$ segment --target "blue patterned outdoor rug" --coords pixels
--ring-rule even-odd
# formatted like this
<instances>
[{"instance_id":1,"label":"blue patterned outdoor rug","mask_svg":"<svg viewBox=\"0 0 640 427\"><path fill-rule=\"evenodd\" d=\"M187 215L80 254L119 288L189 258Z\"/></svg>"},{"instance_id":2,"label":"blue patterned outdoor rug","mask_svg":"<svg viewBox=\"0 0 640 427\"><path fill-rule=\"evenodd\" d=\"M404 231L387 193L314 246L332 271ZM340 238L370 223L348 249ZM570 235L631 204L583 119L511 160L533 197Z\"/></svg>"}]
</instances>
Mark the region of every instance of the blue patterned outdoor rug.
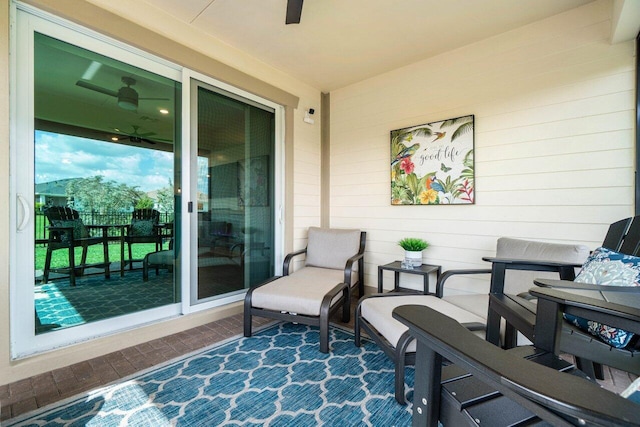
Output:
<instances>
[{"instance_id":1,"label":"blue patterned outdoor rug","mask_svg":"<svg viewBox=\"0 0 640 427\"><path fill-rule=\"evenodd\" d=\"M319 334L317 328L281 322L256 334L251 338L237 338L114 384L8 422L7 426L174 426L210 426L231 425L254 426L405 426L411 424L411 405L401 406L395 401L393 393L394 365L374 343L364 340L361 348L355 347L352 334L334 327L330 329L331 353L320 353L318 347ZM407 381L413 386L413 369L407 369Z\"/></svg>"}]
</instances>

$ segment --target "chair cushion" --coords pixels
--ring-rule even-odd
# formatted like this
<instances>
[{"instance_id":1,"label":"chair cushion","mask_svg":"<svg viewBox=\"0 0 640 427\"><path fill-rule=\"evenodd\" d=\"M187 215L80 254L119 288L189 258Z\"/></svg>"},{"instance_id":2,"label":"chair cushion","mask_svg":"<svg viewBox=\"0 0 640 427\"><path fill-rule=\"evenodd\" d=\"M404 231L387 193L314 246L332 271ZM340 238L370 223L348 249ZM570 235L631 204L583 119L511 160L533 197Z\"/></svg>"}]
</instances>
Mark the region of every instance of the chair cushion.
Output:
<instances>
[{"instance_id":1,"label":"chair cushion","mask_svg":"<svg viewBox=\"0 0 640 427\"><path fill-rule=\"evenodd\" d=\"M289 275L281 277L254 290L251 299L251 306L265 309L314 316L319 316L321 304L324 297L329 291L344 280L343 270L336 270L324 268L305 267ZM335 304L343 293L339 293L332 301L331 305Z\"/></svg>"},{"instance_id":2,"label":"chair cushion","mask_svg":"<svg viewBox=\"0 0 640 427\"><path fill-rule=\"evenodd\" d=\"M361 317L365 319L395 348L400 338L409 328L392 317L392 312L394 308L404 305L421 305L429 307L448 316L461 323L485 323L485 319L441 299L434 296L426 295L411 295L401 296L392 295L380 297L372 297L364 299L361 303ZM416 343L414 339L407 348L407 352L415 352L416 348ZM473 331L484 339L485 331Z\"/></svg>"},{"instance_id":3,"label":"chair cushion","mask_svg":"<svg viewBox=\"0 0 640 427\"><path fill-rule=\"evenodd\" d=\"M359 252L361 230L345 229L330 229L326 228L310 227L308 231L308 238L307 251L305 265L310 266L323 268L344 270L347 260Z\"/></svg>"},{"instance_id":4,"label":"chair cushion","mask_svg":"<svg viewBox=\"0 0 640 427\"><path fill-rule=\"evenodd\" d=\"M497 240L496 258L501 258L535 260L572 263L578 265L582 265L588 257L590 251L588 247L584 245L548 243L503 237ZM541 278L558 279L558 274L550 272L530 271L522 271L508 270L505 275L505 285L504 292L510 294L517 294L528 291L532 286L534 278Z\"/></svg>"},{"instance_id":5,"label":"chair cushion","mask_svg":"<svg viewBox=\"0 0 640 427\"><path fill-rule=\"evenodd\" d=\"M131 223L130 232L129 236L154 236L154 227L156 224L154 220L150 219L132 219Z\"/></svg>"},{"instance_id":6,"label":"chair cushion","mask_svg":"<svg viewBox=\"0 0 640 427\"><path fill-rule=\"evenodd\" d=\"M89 232L87 228L83 223L81 219L73 219L69 220L51 220L52 225L56 227L73 227L73 238L77 240L87 238L90 236ZM62 231L61 230L60 235L61 241L65 243L69 243L71 237L69 233Z\"/></svg>"},{"instance_id":7,"label":"chair cushion","mask_svg":"<svg viewBox=\"0 0 640 427\"><path fill-rule=\"evenodd\" d=\"M442 299L454 305L472 313L481 318L486 320L482 323L486 322L489 300L489 294L483 294L453 295L443 297Z\"/></svg>"},{"instance_id":8,"label":"chair cushion","mask_svg":"<svg viewBox=\"0 0 640 427\"><path fill-rule=\"evenodd\" d=\"M600 247L592 253L576 278L575 282L601 285L618 286L640 286L640 258L620 253ZM633 337L633 333L617 328L610 327L601 323L571 315L565 314L564 317L578 327L600 338L613 347L618 348L626 347Z\"/></svg>"}]
</instances>

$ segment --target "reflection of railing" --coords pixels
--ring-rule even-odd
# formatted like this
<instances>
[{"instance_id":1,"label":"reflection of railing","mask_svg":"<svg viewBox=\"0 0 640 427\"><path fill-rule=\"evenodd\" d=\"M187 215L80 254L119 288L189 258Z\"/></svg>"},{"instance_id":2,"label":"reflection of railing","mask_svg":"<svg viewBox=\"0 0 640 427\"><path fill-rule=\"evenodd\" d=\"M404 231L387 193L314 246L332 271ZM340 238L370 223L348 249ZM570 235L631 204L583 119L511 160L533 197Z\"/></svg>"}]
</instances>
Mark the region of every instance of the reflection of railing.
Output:
<instances>
[{"instance_id":1,"label":"reflection of railing","mask_svg":"<svg viewBox=\"0 0 640 427\"><path fill-rule=\"evenodd\" d=\"M80 217L85 225L126 225L131 223L131 212L109 212L105 213L91 212L79 212ZM36 212L35 218L35 244L42 244L46 243L48 239L48 226L50 225L43 212ZM160 223L164 223L168 224L173 222L174 216L173 212L160 212ZM119 238L122 228L120 227L111 227L108 232L110 237Z\"/></svg>"}]
</instances>

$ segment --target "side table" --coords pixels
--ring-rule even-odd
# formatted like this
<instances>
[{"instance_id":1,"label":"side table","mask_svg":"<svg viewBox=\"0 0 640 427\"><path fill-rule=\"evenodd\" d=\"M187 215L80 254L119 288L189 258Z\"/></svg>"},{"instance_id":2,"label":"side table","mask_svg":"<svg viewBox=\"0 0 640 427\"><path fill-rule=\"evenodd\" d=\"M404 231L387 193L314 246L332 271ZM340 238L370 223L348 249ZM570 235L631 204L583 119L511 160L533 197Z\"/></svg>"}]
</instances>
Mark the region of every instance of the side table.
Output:
<instances>
[{"instance_id":1,"label":"side table","mask_svg":"<svg viewBox=\"0 0 640 427\"><path fill-rule=\"evenodd\" d=\"M378 293L383 293L383 270L394 271L394 291L412 291L409 289L399 287L399 283L400 273L423 275L423 295L433 294L435 293L429 291L429 273L436 273L436 279L440 277L442 267L438 265L423 264L420 266L412 269L402 268L401 261L395 261L385 265L378 266Z\"/></svg>"}]
</instances>

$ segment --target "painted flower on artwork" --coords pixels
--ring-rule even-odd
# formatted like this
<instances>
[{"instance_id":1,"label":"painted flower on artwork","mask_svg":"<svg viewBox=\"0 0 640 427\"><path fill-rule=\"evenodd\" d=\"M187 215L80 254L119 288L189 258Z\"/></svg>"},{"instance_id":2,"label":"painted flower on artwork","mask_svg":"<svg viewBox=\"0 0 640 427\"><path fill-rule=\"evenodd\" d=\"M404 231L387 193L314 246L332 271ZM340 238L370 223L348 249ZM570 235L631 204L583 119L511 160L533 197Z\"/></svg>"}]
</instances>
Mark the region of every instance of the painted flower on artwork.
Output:
<instances>
[{"instance_id":1,"label":"painted flower on artwork","mask_svg":"<svg viewBox=\"0 0 640 427\"><path fill-rule=\"evenodd\" d=\"M414 169L414 164L411 160L410 158L404 158L401 162L400 167L407 175L412 173Z\"/></svg>"},{"instance_id":2,"label":"painted flower on artwork","mask_svg":"<svg viewBox=\"0 0 640 427\"><path fill-rule=\"evenodd\" d=\"M432 189L427 189L429 190L423 191L420 195L420 203L423 204L433 204L437 202L438 198L438 192Z\"/></svg>"}]
</instances>

